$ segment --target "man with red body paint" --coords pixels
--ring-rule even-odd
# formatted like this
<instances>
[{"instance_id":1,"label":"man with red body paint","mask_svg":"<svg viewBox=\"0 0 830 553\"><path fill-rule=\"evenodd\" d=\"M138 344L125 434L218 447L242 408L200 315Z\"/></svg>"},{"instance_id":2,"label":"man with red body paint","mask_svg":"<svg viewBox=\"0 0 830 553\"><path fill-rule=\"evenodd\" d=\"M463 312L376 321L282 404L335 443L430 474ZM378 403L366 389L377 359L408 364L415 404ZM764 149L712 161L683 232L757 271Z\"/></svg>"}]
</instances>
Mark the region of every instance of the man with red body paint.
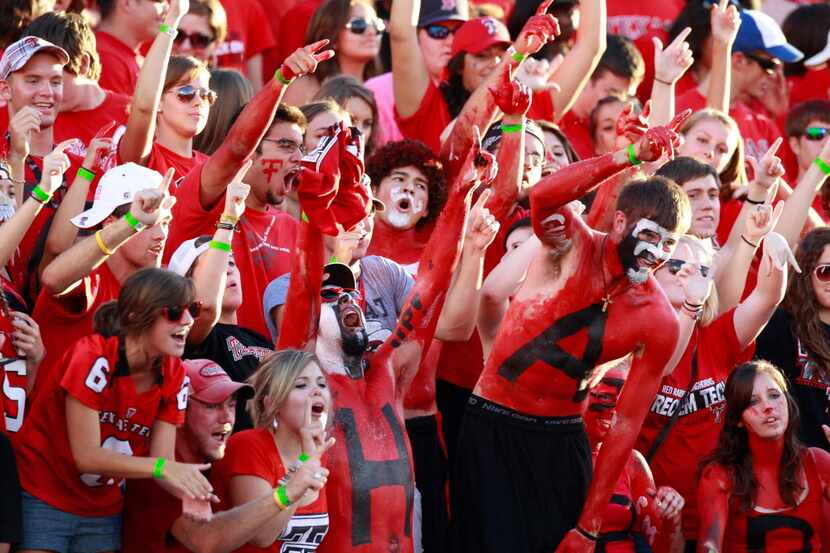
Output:
<instances>
[{"instance_id":1,"label":"man with red body paint","mask_svg":"<svg viewBox=\"0 0 830 553\"><path fill-rule=\"evenodd\" d=\"M452 510L456 528L453 534L457 550L500 551L591 551L601 528L603 512L628 458L652 397L677 341L677 318L650 274L671 255L677 235L689 229L690 207L680 188L665 179L655 178L629 184L620 195L611 234L594 231L566 204L586 194L599 183L640 160L654 160L673 150L677 128L688 114L675 118L670 127L652 128L631 148L571 165L542 180L530 192L532 225L543 246L529 268L525 283L513 299L470 402L462 426L452 495ZM599 454L591 487L590 451L581 418L590 384L602 378L601 364L634 352L635 358L618 409L619 422ZM563 218L570 244L565 251L546 242L546 230L552 225L560 226ZM642 325L631 325L632 319L645 321Z\"/></svg>"},{"instance_id":2,"label":"man with red body paint","mask_svg":"<svg viewBox=\"0 0 830 553\"><path fill-rule=\"evenodd\" d=\"M413 552L412 517L415 488L411 450L403 425L403 397L432 339L453 270L461 252L470 193L482 176L492 174L493 158L477 145L466 159L464 177L455 183L421 259L419 277L392 335L373 353L368 352L363 314L356 299L356 291L345 289L323 290L330 299L320 308L323 254L322 220L332 204L333 192L308 190L308 174L304 174L299 191L304 210L311 222L303 224L297 248L304 253L295 258L284 320L292 322L281 329L279 347L303 347L312 341L331 388L335 407L335 445L329 453L329 509L331 525L329 535L319 548L321 552ZM356 185L355 174L342 168L348 163L341 152L340 187L334 205ZM332 165L326 154L316 168ZM475 207L480 208L487 199L485 194ZM347 221L337 221L345 228L351 228Z\"/></svg>"}]
</instances>

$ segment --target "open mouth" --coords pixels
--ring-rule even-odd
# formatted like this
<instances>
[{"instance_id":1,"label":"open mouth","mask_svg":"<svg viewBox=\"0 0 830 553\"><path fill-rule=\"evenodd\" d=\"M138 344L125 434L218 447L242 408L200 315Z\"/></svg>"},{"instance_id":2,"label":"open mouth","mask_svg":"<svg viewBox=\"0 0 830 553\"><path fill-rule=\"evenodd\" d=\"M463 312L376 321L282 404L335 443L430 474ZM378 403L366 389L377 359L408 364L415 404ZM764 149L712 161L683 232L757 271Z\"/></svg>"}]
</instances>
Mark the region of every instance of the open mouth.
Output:
<instances>
[{"instance_id":1,"label":"open mouth","mask_svg":"<svg viewBox=\"0 0 830 553\"><path fill-rule=\"evenodd\" d=\"M325 404L322 402L314 402L311 407L312 416L321 417L325 411Z\"/></svg>"},{"instance_id":2,"label":"open mouth","mask_svg":"<svg viewBox=\"0 0 830 553\"><path fill-rule=\"evenodd\" d=\"M348 328L353 329L361 327L362 323L359 311L353 306L346 306L341 308L342 312L342 321L344 326Z\"/></svg>"},{"instance_id":3,"label":"open mouth","mask_svg":"<svg viewBox=\"0 0 830 553\"><path fill-rule=\"evenodd\" d=\"M148 252L157 257L161 255L162 255L163 250L163 246L161 245L158 245L148 248Z\"/></svg>"},{"instance_id":4,"label":"open mouth","mask_svg":"<svg viewBox=\"0 0 830 553\"><path fill-rule=\"evenodd\" d=\"M297 167L290 170L285 174L284 178L284 182L286 193L293 192L296 190L299 185L299 178L301 171L301 167Z\"/></svg>"},{"instance_id":5,"label":"open mouth","mask_svg":"<svg viewBox=\"0 0 830 553\"><path fill-rule=\"evenodd\" d=\"M173 340L178 344L176 345L185 346L187 336L189 331L189 327L186 327L170 335Z\"/></svg>"},{"instance_id":6,"label":"open mouth","mask_svg":"<svg viewBox=\"0 0 830 553\"><path fill-rule=\"evenodd\" d=\"M651 268L657 265L657 260L654 255L648 252L643 252L637 257L638 267L645 268Z\"/></svg>"},{"instance_id":7,"label":"open mouth","mask_svg":"<svg viewBox=\"0 0 830 553\"><path fill-rule=\"evenodd\" d=\"M212 433L211 434L211 438L218 442L220 444L224 444L227 440L231 434L232 428L230 424L225 424L222 428Z\"/></svg>"},{"instance_id":8,"label":"open mouth","mask_svg":"<svg viewBox=\"0 0 830 553\"><path fill-rule=\"evenodd\" d=\"M411 208L412 204L411 200L408 198L401 198L396 202L395 206L399 211L406 212Z\"/></svg>"}]
</instances>

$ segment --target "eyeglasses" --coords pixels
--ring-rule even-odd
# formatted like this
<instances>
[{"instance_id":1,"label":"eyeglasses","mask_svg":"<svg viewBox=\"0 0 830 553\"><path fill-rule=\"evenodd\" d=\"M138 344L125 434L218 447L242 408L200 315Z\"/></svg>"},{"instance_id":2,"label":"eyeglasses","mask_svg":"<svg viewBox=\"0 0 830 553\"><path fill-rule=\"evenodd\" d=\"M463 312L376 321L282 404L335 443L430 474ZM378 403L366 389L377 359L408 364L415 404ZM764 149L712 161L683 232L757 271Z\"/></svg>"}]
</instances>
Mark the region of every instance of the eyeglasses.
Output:
<instances>
[{"instance_id":1,"label":"eyeglasses","mask_svg":"<svg viewBox=\"0 0 830 553\"><path fill-rule=\"evenodd\" d=\"M346 293L354 300L359 300L361 296L357 290L337 287L328 287L321 290L320 294L323 302L328 303L336 301L342 294Z\"/></svg>"},{"instance_id":2,"label":"eyeglasses","mask_svg":"<svg viewBox=\"0 0 830 553\"><path fill-rule=\"evenodd\" d=\"M218 96L215 92L209 89L200 87L198 88L191 85L185 85L172 91L177 95L178 99L184 103L191 103L197 95L203 100L207 101L209 105L213 105Z\"/></svg>"},{"instance_id":3,"label":"eyeglasses","mask_svg":"<svg viewBox=\"0 0 830 553\"><path fill-rule=\"evenodd\" d=\"M457 31L457 27L449 27L444 25L436 24L432 24L426 26L423 28L428 36L432 39L438 40L442 40L452 35Z\"/></svg>"},{"instance_id":4,"label":"eyeglasses","mask_svg":"<svg viewBox=\"0 0 830 553\"><path fill-rule=\"evenodd\" d=\"M355 34L360 35L364 34L371 25L377 34L381 34L385 32L386 28L385 23L380 19L355 18L346 23L345 28Z\"/></svg>"},{"instance_id":5,"label":"eyeglasses","mask_svg":"<svg viewBox=\"0 0 830 553\"><path fill-rule=\"evenodd\" d=\"M682 269L683 265L687 263L686 261L678 259L669 259L665 264L665 266L672 275L675 275ZM700 265L698 267L702 276L705 278L708 276L710 269L708 266Z\"/></svg>"},{"instance_id":6,"label":"eyeglasses","mask_svg":"<svg viewBox=\"0 0 830 553\"><path fill-rule=\"evenodd\" d=\"M768 58L757 54L751 53L744 53L744 56L758 63L761 68L767 73L771 75L775 74L778 68L781 64L780 60L773 58Z\"/></svg>"},{"instance_id":7,"label":"eyeglasses","mask_svg":"<svg viewBox=\"0 0 830 553\"><path fill-rule=\"evenodd\" d=\"M821 264L814 269L814 273L818 280L823 283L830 282L830 264Z\"/></svg>"},{"instance_id":8,"label":"eyeglasses","mask_svg":"<svg viewBox=\"0 0 830 553\"><path fill-rule=\"evenodd\" d=\"M194 319L199 318L202 310L202 302L198 301L194 301L189 304L170 306L166 306L162 308L162 313L170 323L177 323L181 321L186 310Z\"/></svg>"},{"instance_id":9,"label":"eyeglasses","mask_svg":"<svg viewBox=\"0 0 830 553\"><path fill-rule=\"evenodd\" d=\"M279 139L269 138L263 138L262 141L267 142L272 142L276 144L278 148L279 148L288 154L292 154L297 151L304 155L306 152L305 148L303 144L289 139L283 138Z\"/></svg>"},{"instance_id":10,"label":"eyeglasses","mask_svg":"<svg viewBox=\"0 0 830 553\"><path fill-rule=\"evenodd\" d=\"M189 33L179 30L177 35L174 40L174 44L179 45L183 44L188 39L192 47L198 49L203 49L208 47L213 41L213 37L199 32Z\"/></svg>"},{"instance_id":11,"label":"eyeglasses","mask_svg":"<svg viewBox=\"0 0 830 553\"><path fill-rule=\"evenodd\" d=\"M805 131L803 135L806 138L811 141L821 141L825 139L830 133L830 129L819 127L808 127Z\"/></svg>"}]
</instances>

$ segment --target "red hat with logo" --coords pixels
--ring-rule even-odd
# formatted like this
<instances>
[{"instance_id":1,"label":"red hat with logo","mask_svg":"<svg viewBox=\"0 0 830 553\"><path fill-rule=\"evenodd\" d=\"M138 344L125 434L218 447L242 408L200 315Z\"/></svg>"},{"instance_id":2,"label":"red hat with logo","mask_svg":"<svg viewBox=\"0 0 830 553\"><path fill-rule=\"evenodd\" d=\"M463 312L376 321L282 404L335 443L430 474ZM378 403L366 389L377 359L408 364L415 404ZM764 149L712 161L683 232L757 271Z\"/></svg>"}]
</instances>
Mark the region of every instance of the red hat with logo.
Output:
<instances>
[{"instance_id":1,"label":"red hat with logo","mask_svg":"<svg viewBox=\"0 0 830 553\"><path fill-rule=\"evenodd\" d=\"M250 399L254 394L253 387L245 383L234 382L222 368L212 360L202 359L184 360L183 364L190 382L189 387L189 395L198 400L207 403L215 404L224 402L232 394L239 392L238 399Z\"/></svg>"},{"instance_id":2,"label":"red hat with logo","mask_svg":"<svg viewBox=\"0 0 830 553\"><path fill-rule=\"evenodd\" d=\"M452 45L451 58L462 52L477 54L492 46L497 45L509 46L512 42L508 31L504 24L492 17L479 17L465 22L455 33Z\"/></svg>"}]
</instances>

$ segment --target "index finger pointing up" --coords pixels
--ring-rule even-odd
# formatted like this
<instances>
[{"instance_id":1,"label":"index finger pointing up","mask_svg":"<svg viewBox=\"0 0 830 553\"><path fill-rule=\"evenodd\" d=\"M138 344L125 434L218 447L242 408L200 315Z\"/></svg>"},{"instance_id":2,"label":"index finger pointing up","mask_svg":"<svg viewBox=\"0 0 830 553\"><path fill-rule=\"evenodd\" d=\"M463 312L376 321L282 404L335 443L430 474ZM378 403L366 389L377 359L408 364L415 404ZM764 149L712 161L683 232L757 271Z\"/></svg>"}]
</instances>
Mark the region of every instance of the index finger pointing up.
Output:
<instances>
[{"instance_id":1,"label":"index finger pointing up","mask_svg":"<svg viewBox=\"0 0 830 553\"><path fill-rule=\"evenodd\" d=\"M74 144L78 141L78 139L72 138L63 141L54 148L53 152L59 153L63 153L65 149Z\"/></svg>"},{"instance_id":2,"label":"index finger pointing up","mask_svg":"<svg viewBox=\"0 0 830 553\"><path fill-rule=\"evenodd\" d=\"M329 39L323 39L308 45L305 48L311 53L315 53L330 43Z\"/></svg>"},{"instance_id":3,"label":"index finger pointing up","mask_svg":"<svg viewBox=\"0 0 830 553\"><path fill-rule=\"evenodd\" d=\"M169 188L174 176L175 172L174 168L169 168L165 174L163 178L159 187L159 191L164 195L168 194Z\"/></svg>"},{"instance_id":4,"label":"index finger pointing up","mask_svg":"<svg viewBox=\"0 0 830 553\"><path fill-rule=\"evenodd\" d=\"M779 136L772 144L764 155L764 158L768 158L774 156L778 150L781 145L783 141L782 137Z\"/></svg>"},{"instance_id":5,"label":"index finger pointing up","mask_svg":"<svg viewBox=\"0 0 830 553\"><path fill-rule=\"evenodd\" d=\"M536 14L538 15L542 15L546 14L550 6L553 2L553 0L544 0L539 6L537 9Z\"/></svg>"}]
</instances>

